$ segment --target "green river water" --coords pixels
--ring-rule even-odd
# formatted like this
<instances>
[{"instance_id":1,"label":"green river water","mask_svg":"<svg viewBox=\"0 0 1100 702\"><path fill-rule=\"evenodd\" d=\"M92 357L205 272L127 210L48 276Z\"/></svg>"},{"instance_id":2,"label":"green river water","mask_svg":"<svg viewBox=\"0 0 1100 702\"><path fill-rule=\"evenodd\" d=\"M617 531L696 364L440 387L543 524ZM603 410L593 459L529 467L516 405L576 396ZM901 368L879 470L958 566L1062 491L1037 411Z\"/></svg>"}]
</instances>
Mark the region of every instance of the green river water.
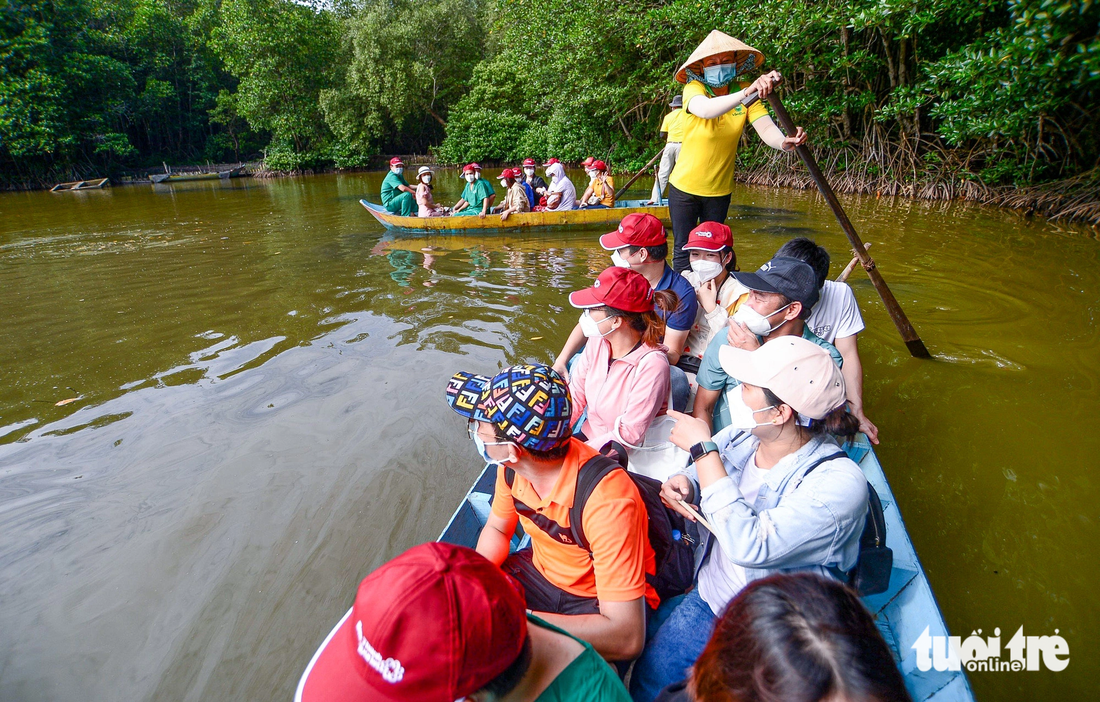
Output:
<instances>
[{"instance_id":1,"label":"green river water","mask_svg":"<svg viewBox=\"0 0 1100 702\"><path fill-rule=\"evenodd\" d=\"M382 562L439 533L482 466L443 394L446 378L459 369L489 373L508 363L551 359L577 318L566 297L610 263L591 229L537 236L393 241L357 203L365 195L377 200L380 174L124 187L85 193L0 193L0 700L288 700L312 652L352 601L358 581ZM1100 435L1087 428L1100 411L1100 244L1093 229L1060 227L1007 212L947 203L845 198L845 206L936 360L912 360L862 271L851 280L869 328L861 336L867 414L881 428L880 458L952 633L1059 634L1070 643L1070 664L1065 671L970 673L979 700L1091 699L1100 676L1100 608L1092 599L1100 582ZM832 252L834 277L848 260L847 245L826 204L814 193L746 188L735 190L730 216L742 269L753 269L790 236L810 235ZM442 174L437 199L454 200L460 180Z\"/></svg>"}]
</instances>

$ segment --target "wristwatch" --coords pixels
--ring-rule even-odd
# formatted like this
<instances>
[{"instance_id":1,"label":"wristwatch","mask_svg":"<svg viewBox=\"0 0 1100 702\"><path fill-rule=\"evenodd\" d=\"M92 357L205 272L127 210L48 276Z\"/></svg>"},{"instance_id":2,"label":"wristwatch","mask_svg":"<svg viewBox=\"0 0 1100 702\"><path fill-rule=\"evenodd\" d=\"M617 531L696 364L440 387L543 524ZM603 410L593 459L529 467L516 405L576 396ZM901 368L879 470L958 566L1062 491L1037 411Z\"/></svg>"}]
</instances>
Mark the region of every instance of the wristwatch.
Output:
<instances>
[{"instance_id":1,"label":"wristwatch","mask_svg":"<svg viewBox=\"0 0 1100 702\"><path fill-rule=\"evenodd\" d=\"M717 445L712 441L702 441L691 446L690 450L690 454L692 462L695 462L711 452L718 452L719 450Z\"/></svg>"}]
</instances>

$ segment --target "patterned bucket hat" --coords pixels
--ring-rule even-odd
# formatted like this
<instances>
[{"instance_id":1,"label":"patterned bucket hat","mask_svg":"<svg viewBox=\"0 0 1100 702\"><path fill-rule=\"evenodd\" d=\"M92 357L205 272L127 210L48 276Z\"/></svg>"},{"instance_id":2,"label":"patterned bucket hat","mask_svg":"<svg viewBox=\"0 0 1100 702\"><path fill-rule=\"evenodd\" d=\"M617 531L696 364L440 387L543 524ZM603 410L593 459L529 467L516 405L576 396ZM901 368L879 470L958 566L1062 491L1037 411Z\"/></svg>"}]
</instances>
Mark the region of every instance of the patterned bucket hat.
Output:
<instances>
[{"instance_id":1,"label":"patterned bucket hat","mask_svg":"<svg viewBox=\"0 0 1100 702\"><path fill-rule=\"evenodd\" d=\"M493 377L464 372L456 373L448 382L446 393L448 403L455 412L468 419L490 422L499 428L509 439L526 448L538 451L546 451L561 445L572 436L571 423L572 402L567 384L557 372L548 366L519 365L506 368Z\"/></svg>"}]
</instances>

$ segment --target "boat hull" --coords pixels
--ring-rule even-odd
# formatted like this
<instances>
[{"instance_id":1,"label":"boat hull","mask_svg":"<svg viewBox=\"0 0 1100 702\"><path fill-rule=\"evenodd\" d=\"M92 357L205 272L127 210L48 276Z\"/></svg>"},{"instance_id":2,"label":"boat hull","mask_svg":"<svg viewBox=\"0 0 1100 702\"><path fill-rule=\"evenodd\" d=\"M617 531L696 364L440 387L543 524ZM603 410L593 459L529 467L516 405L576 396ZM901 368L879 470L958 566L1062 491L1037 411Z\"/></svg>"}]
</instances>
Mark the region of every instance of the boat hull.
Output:
<instances>
[{"instance_id":1,"label":"boat hull","mask_svg":"<svg viewBox=\"0 0 1100 702\"><path fill-rule=\"evenodd\" d=\"M584 209L548 212L533 212L513 214L503 223L498 214L489 214L483 220L480 216L405 217L393 214L380 205L363 199L359 202L383 226L397 234L411 235L440 233L457 234L466 233L521 232L533 230L549 230L570 227L601 226L615 226L629 213L651 213L667 225L671 225L668 206L645 206L639 201L623 201L618 207L602 209Z\"/></svg>"},{"instance_id":2,"label":"boat hull","mask_svg":"<svg viewBox=\"0 0 1100 702\"><path fill-rule=\"evenodd\" d=\"M857 442L844 446L850 457L856 461L881 498L887 526L887 544L893 551L893 565L889 588L881 594L864 597L863 602L875 617L877 625L891 650L914 702L973 702L974 696L964 671L919 671L913 644L926 628L931 636L948 636L948 630L907 531L884 473L869 442L861 435ZM489 515L495 480L495 468L487 464L439 537L439 541L475 548L479 534ZM526 546L527 540L519 527L512 543L513 550Z\"/></svg>"},{"instance_id":3,"label":"boat hull","mask_svg":"<svg viewBox=\"0 0 1100 702\"><path fill-rule=\"evenodd\" d=\"M77 181L57 184L49 191L54 192L66 192L99 189L109 186L109 179L106 178L83 181Z\"/></svg>"}]
</instances>

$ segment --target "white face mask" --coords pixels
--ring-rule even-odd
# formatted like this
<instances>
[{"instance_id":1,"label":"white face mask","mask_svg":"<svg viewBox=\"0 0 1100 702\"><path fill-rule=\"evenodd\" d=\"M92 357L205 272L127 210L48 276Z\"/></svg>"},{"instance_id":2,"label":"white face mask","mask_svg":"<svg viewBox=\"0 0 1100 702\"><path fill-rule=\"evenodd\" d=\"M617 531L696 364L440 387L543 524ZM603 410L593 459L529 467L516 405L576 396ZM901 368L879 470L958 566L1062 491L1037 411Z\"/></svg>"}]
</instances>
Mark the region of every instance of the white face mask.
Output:
<instances>
[{"instance_id":1,"label":"white face mask","mask_svg":"<svg viewBox=\"0 0 1100 702\"><path fill-rule=\"evenodd\" d=\"M404 169L403 167L395 166L391 168L392 172L398 175L400 175L403 173Z\"/></svg>"},{"instance_id":2,"label":"white face mask","mask_svg":"<svg viewBox=\"0 0 1100 702\"><path fill-rule=\"evenodd\" d=\"M729 426L738 429L749 431L757 427L771 424L771 422L756 423L755 414L776 408L773 405L755 411L745 403L743 397L744 385L740 385L738 393L731 391L727 396L729 412L731 421Z\"/></svg>"},{"instance_id":3,"label":"white face mask","mask_svg":"<svg viewBox=\"0 0 1100 702\"><path fill-rule=\"evenodd\" d=\"M769 319L773 316L783 311L793 303L789 303L766 316L759 313L746 303L741 305L733 317L734 321L744 324L750 331L759 336L766 336L784 323L773 326L769 323Z\"/></svg>"},{"instance_id":4,"label":"white face mask","mask_svg":"<svg viewBox=\"0 0 1100 702\"><path fill-rule=\"evenodd\" d=\"M469 173L464 175L465 180L470 183L474 182L476 179L475 174L471 173Z\"/></svg>"},{"instance_id":5,"label":"white face mask","mask_svg":"<svg viewBox=\"0 0 1100 702\"><path fill-rule=\"evenodd\" d=\"M431 174L424 174L426 175L422 176L422 181L427 184L431 182L432 178Z\"/></svg>"},{"instance_id":6,"label":"white face mask","mask_svg":"<svg viewBox=\"0 0 1100 702\"><path fill-rule=\"evenodd\" d=\"M499 183L501 188L503 189L507 189L508 187L507 182L503 180L500 180Z\"/></svg>"},{"instance_id":7,"label":"white face mask","mask_svg":"<svg viewBox=\"0 0 1100 702\"><path fill-rule=\"evenodd\" d=\"M625 268L630 268L630 263L624 259L618 250L614 250L611 256L611 259L614 265L618 267Z\"/></svg>"},{"instance_id":8,"label":"white face mask","mask_svg":"<svg viewBox=\"0 0 1100 702\"><path fill-rule=\"evenodd\" d=\"M523 171L526 176L530 177L534 176L535 172L535 170L532 166L531 168L524 168Z\"/></svg>"},{"instance_id":9,"label":"white face mask","mask_svg":"<svg viewBox=\"0 0 1100 702\"><path fill-rule=\"evenodd\" d=\"M723 263L709 260L701 259L692 261L690 265L692 269L697 275L701 284L718 277L724 269Z\"/></svg>"},{"instance_id":10,"label":"white face mask","mask_svg":"<svg viewBox=\"0 0 1100 702\"><path fill-rule=\"evenodd\" d=\"M580 315L580 325L583 333L586 338L602 338L611 333L614 329L610 329L606 332L601 332L600 325L604 322L614 318L608 317L598 322L591 317L587 309Z\"/></svg>"},{"instance_id":11,"label":"white face mask","mask_svg":"<svg viewBox=\"0 0 1100 702\"><path fill-rule=\"evenodd\" d=\"M475 180L479 180L481 176L480 173L480 172L475 171L473 175L474 179Z\"/></svg>"}]
</instances>

